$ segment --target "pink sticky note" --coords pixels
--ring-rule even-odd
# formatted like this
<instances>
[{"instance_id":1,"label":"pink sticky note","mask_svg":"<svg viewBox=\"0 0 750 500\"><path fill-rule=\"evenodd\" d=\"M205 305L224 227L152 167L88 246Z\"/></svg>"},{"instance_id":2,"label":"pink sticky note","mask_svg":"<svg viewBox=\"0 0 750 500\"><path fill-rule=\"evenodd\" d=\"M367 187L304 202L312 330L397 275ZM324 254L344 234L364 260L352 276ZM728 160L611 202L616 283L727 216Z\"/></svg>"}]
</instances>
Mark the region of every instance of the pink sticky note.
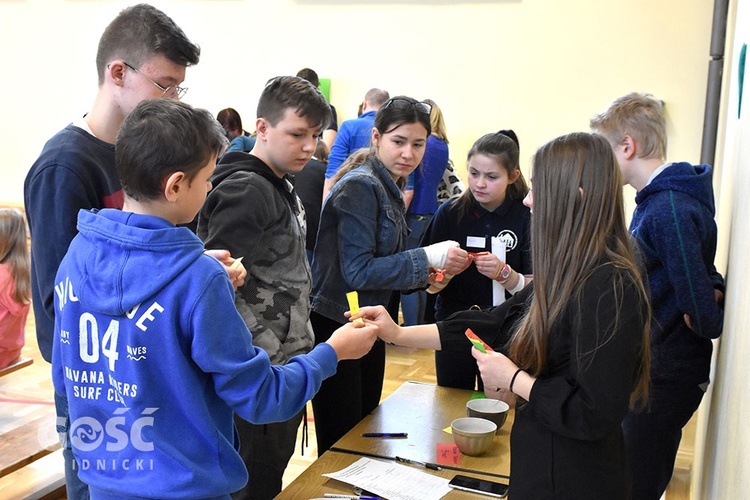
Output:
<instances>
[{"instance_id":1,"label":"pink sticky note","mask_svg":"<svg viewBox=\"0 0 750 500\"><path fill-rule=\"evenodd\" d=\"M457 445L450 443L437 443L436 455L437 457L437 464L442 465L460 465L461 461L461 455Z\"/></svg>"}]
</instances>

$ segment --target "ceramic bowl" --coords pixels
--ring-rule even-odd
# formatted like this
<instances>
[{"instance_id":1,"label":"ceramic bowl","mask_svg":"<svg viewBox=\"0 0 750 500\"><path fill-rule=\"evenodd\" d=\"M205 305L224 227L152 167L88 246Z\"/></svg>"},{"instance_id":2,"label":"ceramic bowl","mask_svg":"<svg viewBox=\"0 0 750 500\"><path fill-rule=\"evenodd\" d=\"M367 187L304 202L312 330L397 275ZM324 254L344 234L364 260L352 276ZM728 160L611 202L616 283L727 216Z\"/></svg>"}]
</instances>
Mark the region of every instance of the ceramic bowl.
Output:
<instances>
[{"instance_id":1,"label":"ceramic bowl","mask_svg":"<svg viewBox=\"0 0 750 500\"><path fill-rule=\"evenodd\" d=\"M492 444L497 428L495 423L485 419L473 417L465 417L454 420L451 424L451 428L454 441L462 453L471 456L477 456L486 452Z\"/></svg>"},{"instance_id":2,"label":"ceramic bowl","mask_svg":"<svg viewBox=\"0 0 750 500\"><path fill-rule=\"evenodd\" d=\"M466 405L467 412L467 416L481 418L494 422L497 427L496 433L499 434L502 426L506 420L509 409L509 405L502 401L494 399L483 398L469 400Z\"/></svg>"}]
</instances>

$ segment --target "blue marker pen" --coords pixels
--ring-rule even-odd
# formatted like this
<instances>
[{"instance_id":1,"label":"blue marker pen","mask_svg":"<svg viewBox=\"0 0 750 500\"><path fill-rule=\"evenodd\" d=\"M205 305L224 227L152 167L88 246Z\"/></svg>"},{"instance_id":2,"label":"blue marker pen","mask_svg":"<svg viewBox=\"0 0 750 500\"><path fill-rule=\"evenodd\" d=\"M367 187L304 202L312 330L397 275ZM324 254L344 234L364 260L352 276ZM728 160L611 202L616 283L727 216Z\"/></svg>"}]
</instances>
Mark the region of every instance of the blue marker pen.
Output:
<instances>
[{"instance_id":1,"label":"blue marker pen","mask_svg":"<svg viewBox=\"0 0 750 500\"><path fill-rule=\"evenodd\" d=\"M361 437L379 437L400 438L404 438L408 437L408 433L403 432L399 433L388 433L372 432L370 433L363 433Z\"/></svg>"}]
</instances>

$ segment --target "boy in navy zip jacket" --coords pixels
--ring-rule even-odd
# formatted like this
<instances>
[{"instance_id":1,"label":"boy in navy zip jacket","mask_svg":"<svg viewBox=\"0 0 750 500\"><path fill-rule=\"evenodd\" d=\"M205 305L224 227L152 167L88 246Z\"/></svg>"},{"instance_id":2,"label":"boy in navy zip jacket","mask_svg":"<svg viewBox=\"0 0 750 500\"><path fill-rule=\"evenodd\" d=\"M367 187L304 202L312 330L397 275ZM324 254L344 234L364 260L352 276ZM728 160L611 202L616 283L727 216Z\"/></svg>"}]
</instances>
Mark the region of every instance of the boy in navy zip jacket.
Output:
<instances>
[{"instance_id":1,"label":"boy in navy zip jacket","mask_svg":"<svg viewBox=\"0 0 750 500\"><path fill-rule=\"evenodd\" d=\"M612 146L625 182L637 189L636 206L629 230L637 241L646 271L653 316L651 327L651 389L648 407L640 412L631 412L623 422L626 445L633 474L634 499L658 500L666 489L671 477L683 427L698 407L708 384L713 339L718 338L723 328L723 279L714 266L717 238L711 166L685 163L666 163L666 129L661 102L646 94L632 93L616 99L608 109L591 120L591 128L606 137Z\"/></svg>"},{"instance_id":2,"label":"boy in navy zip jacket","mask_svg":"<svg viewBox=\"0 0 750 500\"><path fill-rule=\"evenodd\" d=\"M233 412L254 423L277 422L293 417L317 391L323 379L335 373L338 360L356 358L368 352L376 337L376 327L350 324L341 328L327 344L318 346L308 354L294 357L284 366L272 366L266 353L252 345L252 336L234 305L234 291L224 267L212 257L204 255L202 242L188 228L176 226L193 220L210 189L216 158L226 146L223 130L210 113L173 100L160 99L141 102L125 120L117 137L116 162L124 193L123 210L80 211L78 221L78 232L61 264L55 283L55 334L52 360L55 391L69 398L72 446L82 480L90 486L91 498L227 498L247 482L247 472L239 454L233 422Z\"/></svg>"}]
</instances>

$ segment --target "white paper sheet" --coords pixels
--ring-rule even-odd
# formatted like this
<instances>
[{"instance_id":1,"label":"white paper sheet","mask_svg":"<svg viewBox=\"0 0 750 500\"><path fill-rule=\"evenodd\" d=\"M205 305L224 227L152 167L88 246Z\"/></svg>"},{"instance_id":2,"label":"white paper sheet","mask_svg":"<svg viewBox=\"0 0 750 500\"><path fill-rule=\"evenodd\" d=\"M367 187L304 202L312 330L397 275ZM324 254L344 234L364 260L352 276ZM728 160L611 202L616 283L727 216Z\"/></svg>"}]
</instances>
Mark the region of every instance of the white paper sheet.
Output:
<instances>
[{"instance_id":1,"label":"white paper sheet","mask_svg":"<svg viewBox=\"0 0 750 500\"><path fill-rule=\"evenodd\" d=\"M501 262L505 263L506 259L506 243L498 237L491 237L491 246L492 252ZM493 305L496 306L502 304L505 300L505 287L500 283L493 280Z\"/></svg>"},{"instance_id":2,"label":"white paper sheet","mask_svg":"<svg viewBox=\"0 0 750 500\"><path fill-rule=\"evenodd\" d=\"M448 485L449 480L429 474L413 468L392 462L384 462L366 458L362 458L349 466L337 472L329 473L323 475L361 488L389 500L435 500L441 498L452 490Z\"/></svg>"}]
</instances>

